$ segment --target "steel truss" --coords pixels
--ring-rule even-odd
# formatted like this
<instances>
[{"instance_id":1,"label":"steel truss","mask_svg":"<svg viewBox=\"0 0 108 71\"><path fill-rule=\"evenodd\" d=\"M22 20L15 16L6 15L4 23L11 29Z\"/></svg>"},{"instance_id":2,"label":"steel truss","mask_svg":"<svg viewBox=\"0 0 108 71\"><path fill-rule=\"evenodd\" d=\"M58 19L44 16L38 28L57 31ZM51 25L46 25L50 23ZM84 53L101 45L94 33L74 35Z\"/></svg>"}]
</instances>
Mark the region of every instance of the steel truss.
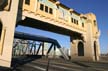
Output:
<instances>
[{"instance_id":1,"label":"steel truss","mask_svg":"<svg viewBox=\"0 0 108 71\"><path fill-rule=\"evenodd\" d=\"M63 51L61 47L57 41L58 40L56 40L49 38L41 36L36 35L32 35L25 33L17 32L16 31L15 36L13 47L13 55L12 53L13 57L19 56L32 55L39 55L39 51L41 50L41 55L44 55L48 56L52 49L54 49L54 54L55 56L55 52L56 48L58 48L65 59L70 59L68 57ZM44 49L45 47L45 43L47 43L48 47L47 45L48 51L47 49L46 55Z\"/></svg>"}]
</instances>

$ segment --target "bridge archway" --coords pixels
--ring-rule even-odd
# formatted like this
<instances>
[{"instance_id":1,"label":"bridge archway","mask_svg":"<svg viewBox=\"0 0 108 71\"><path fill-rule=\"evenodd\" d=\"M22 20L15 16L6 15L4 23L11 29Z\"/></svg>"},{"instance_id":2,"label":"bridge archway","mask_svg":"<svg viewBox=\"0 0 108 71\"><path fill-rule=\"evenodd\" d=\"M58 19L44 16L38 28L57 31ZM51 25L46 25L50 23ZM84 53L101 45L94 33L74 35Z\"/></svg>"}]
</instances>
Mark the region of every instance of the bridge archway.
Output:
<instances>
[{"instance_id":1,"label":"bridge archway","mask_svg":"<svg viewBox=\"0 0 108 71\"><path fill-rule=\"evenodd\" d=\"M3 26L1 20L0 21L0 39L1 41L2 30Z\"/></svg>"},{"instance_id":2,"label":"bridge archway","mask_svg":"<svg viewBox=\"0 0 108 71\"><path fill-rule=\"evenodd\" d=\"M78 42L78 56L84 56L84 46L83 42L79 41L81 42Z\"/></svg>"},{"instance_id":3,"label":"bridge archway","mask_svg":"<svg viewBox=\"0 0 108 71\"><path fill-rule=\"evenodd\" d=\"M96 62L97 60L97 53L96 48L97 50L97 44L95 40L94 43L94 54Z\"/></svg>"}]
</instances>

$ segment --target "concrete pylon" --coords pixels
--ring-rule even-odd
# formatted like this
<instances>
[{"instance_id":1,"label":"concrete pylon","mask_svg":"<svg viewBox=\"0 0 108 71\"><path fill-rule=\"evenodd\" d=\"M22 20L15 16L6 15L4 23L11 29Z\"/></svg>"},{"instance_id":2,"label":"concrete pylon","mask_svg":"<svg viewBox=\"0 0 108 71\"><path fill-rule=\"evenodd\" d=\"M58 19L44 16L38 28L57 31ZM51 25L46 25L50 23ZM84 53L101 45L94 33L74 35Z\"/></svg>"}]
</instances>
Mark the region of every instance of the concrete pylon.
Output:
<instances>
[{"instance_id":1,"label":"concrete pylon","mask_svg":"<svg viewBox=\"0 0 108 71\"><path fill-rule=\"evenodd\" d=\"M15 25L16 27L17 16L18 10L19 0L12 0L11 4L10 11L0 11L0 15L1 23L3 26L2 25L2 30L0 44L0 66L10 67L11 66L12 52L13 43L14 35Z\"/></svg>"},{"instance_id":2,"label":"concrete pylon","mask_svg":"<svg viewBox=\"0 0 108 71\"><path fill-rule=\"evenodd\" d=\"M100 33L98 29L98 27L96 21L96 17L93 13L90 13L85 15L87 18L86 25L85 23L86 32L84 35L82 32L83 38L83 40L82 40L77 37L78 38L71 37L70 41L71 39L71 59L73 60L88 61L99 61L100 51L99 39ZM82 45L79 45L79 42L82 42ZM83 54L84 51L84 56ZM82 46L83 44L83 48ZM81 48L83 49L80 49Z\"/></svg>"}]
</instances>

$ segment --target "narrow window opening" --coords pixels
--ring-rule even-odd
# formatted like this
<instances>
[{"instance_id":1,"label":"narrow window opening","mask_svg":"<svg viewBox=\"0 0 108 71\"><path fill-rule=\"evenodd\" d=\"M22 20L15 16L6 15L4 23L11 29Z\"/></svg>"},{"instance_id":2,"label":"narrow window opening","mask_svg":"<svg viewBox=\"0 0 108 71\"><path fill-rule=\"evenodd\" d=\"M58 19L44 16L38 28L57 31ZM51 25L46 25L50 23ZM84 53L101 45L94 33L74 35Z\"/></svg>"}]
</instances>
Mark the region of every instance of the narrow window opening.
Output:
<instances>
[{"instance_id":1,"label":"narrow window opening","mask_svg":"<svg viewBox=\"0 0 108 71\"><path fill-rule=\"evenodd\" d=\"M49 13L48 12L48 6L45 6L45 12Z\"/></svg>"},{"instance_id":2,"label":"narrow window opening","mask_svg":"<svg viewBox=\"0 0 108 71\"><path fill-rule=\"evenodd\" d=\"M76 20L76 24L78 25L78 20Z\"/></svg>"},{"instance_id":3,"label":"narrow window opening","mask_svg":"<svg viewBox=\"0 0 108 71\"><path fill-rule=\"evenodd\" d=\"M30 5L30 0L25 0L25 4Z\"/></svg>"},{"instance_id":4,"label":"narrow window opening","mask_svg":"<svg viewBox=\"0 0 108 71\"><path fill-rule=\"evenodd\" d=\"M53 14L53 9L51 7L49 10L50 15L51 14Z\"/></svg>"},{"instance_id":5,"label":"narrow window opening","mask_svg":"<svg viewBox=\"0 0 108 71\"><path fill-rule=\"evenodd\" d=\"M74 18L74 22L76 25L76 20Z\"/></svg>"},{"instance_id":6,"label":"narrow window opening","mask_svg":"<svg viewBox=\"0 0 108 71\"><path fill-rule=\"evenodd\" d=\"M96 20L94 20L94 26L96 26Z\"/></svg>"},{"instance_id":7,"label":"narrow window opening","mask_svg":"<svg viewBox=\"0 0 108 71\"><path fill-rule=\"evenodd\" d=\"M72 17L71 20L72 24L74 21L74 19Z\"/></svg>"},{"instance_id":8,"label":"narrow window opening","mask_svg":"<svg viewBox=\"0 0 108 71\"><path fill-rule=\"evenodd\" d=\"M84 23L82 23L82 27L84 27Z\"/></svg>"},{"instance_id":9,"label":"narrow window opening","mask_svg":"<svg viewBox=\"0 0 108 71\"><path fill-rule=\"evenodd\" d=\"M40 4L40 10L44 11L42 10L44 10L44 5L42 4Z\"/></svg>"}]
</instances>

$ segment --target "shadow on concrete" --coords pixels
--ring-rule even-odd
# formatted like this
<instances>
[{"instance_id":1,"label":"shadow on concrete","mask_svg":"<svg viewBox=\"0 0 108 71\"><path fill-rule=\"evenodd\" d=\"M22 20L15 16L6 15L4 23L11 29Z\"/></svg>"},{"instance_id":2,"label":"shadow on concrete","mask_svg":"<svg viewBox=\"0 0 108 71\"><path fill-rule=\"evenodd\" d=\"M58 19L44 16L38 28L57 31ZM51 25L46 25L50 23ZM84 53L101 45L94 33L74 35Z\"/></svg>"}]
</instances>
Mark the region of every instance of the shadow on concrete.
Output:
<instances>
[{"instance_id":1,"label":"shadow on concrete","mask_svg":"<svg viewBox=\"0 0 108 71\"><path fill-rule=\"evenodd\" d=\"M91 67L82 63L78 62L74 61L76 62L71 62L73 63L80 66L85 67Z\"/></svg>"},{"instance_id":2,"label":"shadow on concrete","mask_svg":"<svg viewBox=\"0 0 108 71\"><path fill-rule=\"evenodd\" d=\"M18 69L17 68L22 66L23 65L31 62L35 60L40 59L44 56L40 55L28 55L26 56L22 57L24 56L18 58L14 58L12 59L12 63L11 68L12 66L11 71L21 71Z\"/></svg>"}]
</instances>

